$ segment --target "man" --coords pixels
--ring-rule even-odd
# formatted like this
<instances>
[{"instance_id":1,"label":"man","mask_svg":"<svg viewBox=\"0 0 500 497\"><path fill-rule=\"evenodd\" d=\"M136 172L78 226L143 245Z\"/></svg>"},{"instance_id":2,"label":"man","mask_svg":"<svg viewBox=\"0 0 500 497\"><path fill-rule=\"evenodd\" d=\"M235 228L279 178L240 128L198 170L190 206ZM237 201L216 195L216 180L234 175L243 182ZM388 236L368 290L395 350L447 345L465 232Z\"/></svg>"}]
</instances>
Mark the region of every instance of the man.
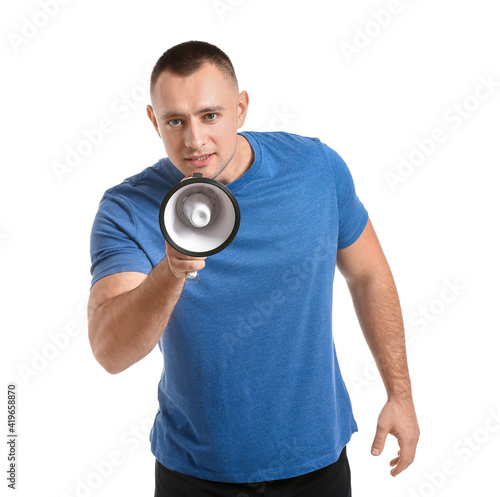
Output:
<instances>
[{"instance_id":1,"label":"man","mask_svg":"<svg viewBox=\"0 0 500 497\"><path fill-rule=\"evenodd\" d=\"M391 462L393 477L413 462L419 431L410 387L400 306L392 275L364 206L357 197L350 172L339 155L318 140L285 133L238 133L247 115L249 96L239 88L231 61L219 48L203 42L187 42L171 48L159 58L151 77L151 103L146 110L162 142L168 157L105 192L91 232L92 282L88 306L90 343L95 357L106 370L115 375L143 358L158 344L165 362L158 390L159 407L150 438L155 459L156 496L202 495L315 497L352 495L346 445L357 428L350 402L339 368L332 337L332 289L335 264L346 279L359 321L387 389L388 399L379 417L372 453L381 454L388 432L396 436L401 450ZM196 172L225 184L237 197L241 214L241 226L233 242L223 251L208 258L186 257L164 241L157 222L161 199L172 186ZM202 270L198 284L185 284L186 273Z\"/></svg>"}]
</instances>

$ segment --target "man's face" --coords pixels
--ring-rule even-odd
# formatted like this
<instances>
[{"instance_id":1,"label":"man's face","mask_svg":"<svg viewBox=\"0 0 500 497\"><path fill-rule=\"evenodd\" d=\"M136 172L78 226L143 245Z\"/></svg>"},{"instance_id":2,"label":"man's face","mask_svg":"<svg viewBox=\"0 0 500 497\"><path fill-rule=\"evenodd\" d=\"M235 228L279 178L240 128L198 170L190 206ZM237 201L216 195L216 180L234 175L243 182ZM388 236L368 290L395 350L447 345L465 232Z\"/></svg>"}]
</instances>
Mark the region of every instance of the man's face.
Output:
<instances>
[{"instance_id":1,"label":"man's face","mask_svg":"<svg viewBox=\"0 0 500 497\"><path fill-rule=\"evenodd\" d=\"M148 114L164 144L166 153L176 168L186 176L199 172L206 178L224 178L230 181L231 172L237 171L241 164L241 146L238 147L237 129L243 125L246 115L248 100L246 92L238 93L237 85L231 85L227 77L213 64L206 64L190 76L182 77L167 71L160 75L155 85L152 97L152 107L148 105Z\"/></svg>"}]
</instances>

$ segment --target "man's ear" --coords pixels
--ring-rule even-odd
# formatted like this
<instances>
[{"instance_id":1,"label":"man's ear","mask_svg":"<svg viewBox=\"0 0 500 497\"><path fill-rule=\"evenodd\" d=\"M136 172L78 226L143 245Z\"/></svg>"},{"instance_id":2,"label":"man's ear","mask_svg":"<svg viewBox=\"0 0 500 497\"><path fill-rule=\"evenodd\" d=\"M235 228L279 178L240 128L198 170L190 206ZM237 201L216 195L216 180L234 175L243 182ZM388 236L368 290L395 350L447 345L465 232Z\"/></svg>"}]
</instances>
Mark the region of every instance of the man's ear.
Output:
<instances>
[{"instance_id":1,"label":"man's ear","mask_svg":"<svg viewBox=\"0 0 500 497\"><path fill-rule=\"evenodd\" d=\"M148 116L156 130L156 133L157 131L159 137L162 138L159 131L158 126L157 120L152 106L151 105L147 105L147 112Z\"/></svg>"},{"instance_id":2,"label":"man's ear","mask_svg":"<svg viewBox=\"0 0 500 497\"><path fill-rule=\"evenodd\" d=\"M245 121L248 109L249 103L249 97L247 92L246 91L242 91L239 96L238 105L238 120L237 127L240 128L242 127Z\"/></svg>"}]
</instances>

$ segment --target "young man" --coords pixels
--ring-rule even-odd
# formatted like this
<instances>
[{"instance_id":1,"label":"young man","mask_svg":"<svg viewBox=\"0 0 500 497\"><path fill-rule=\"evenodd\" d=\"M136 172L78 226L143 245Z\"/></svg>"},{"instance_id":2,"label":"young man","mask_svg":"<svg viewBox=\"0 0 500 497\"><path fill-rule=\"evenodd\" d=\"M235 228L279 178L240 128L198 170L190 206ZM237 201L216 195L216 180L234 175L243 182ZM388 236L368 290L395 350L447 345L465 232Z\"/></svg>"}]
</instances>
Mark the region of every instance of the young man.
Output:
<instances>
[{"instance_id":1,"label":"young man","mask_svg":"<svg viewBox=\"0 0 500 497\"><path fill-rule=\"evenodd\" d=\"M147 113L169 156L104 193L91 233L92 281L88 309L90 342L95 357L106 370L115 375L143 358L158 344L165 362L158 390L159 407L150 438L156 461L156 496L251 495L313 497L351 495L350 471L345 447L357 427L339 368L332 336L332 285L336 265L347 281L362 330L375 359L389 397L379 417L371 453L381 454L388 432L396 436L401 449L391 464L394 477L412 463L419 435L406 360L403 323L394 281L368 215L356 194L351 174L341 156L318 140L285 133L238 132L245 120L249 101L247 93L239 90L232 63L219 48L203 42L187 42L171 48L159 58L151 77L151 104ZM159 206L166 192L184 177L197 172L225 184L237 197L241 214L240 228L233 242L223 251L206 259L186 256L165 243L158 225ZM187 272L202 270L199 284L184 284Z\"/></svg>"}]
</instances>

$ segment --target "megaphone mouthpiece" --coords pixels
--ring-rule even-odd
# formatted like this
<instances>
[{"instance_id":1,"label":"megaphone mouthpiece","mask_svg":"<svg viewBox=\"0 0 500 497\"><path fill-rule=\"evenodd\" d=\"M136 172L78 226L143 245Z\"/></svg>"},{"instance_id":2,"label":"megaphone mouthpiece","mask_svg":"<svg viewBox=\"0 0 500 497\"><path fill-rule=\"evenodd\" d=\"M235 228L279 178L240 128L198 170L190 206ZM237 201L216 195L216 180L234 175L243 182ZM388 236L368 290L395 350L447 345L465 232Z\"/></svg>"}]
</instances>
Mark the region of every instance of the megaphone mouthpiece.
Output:
<instances>
[{"instance_id":1,"label":"megaphone mouthpiece","mask_svg":"<svg viewBox=\"0 0 500 497\"><path fill-rule=\"evenodd\" d=\"M187 197L183 201L183 212L186 217L194 227L201 228L207 226L210 222L212 218L212 210L213 204L210 198L202 193L196 193Z\"/></svg>"}]
</instances>

